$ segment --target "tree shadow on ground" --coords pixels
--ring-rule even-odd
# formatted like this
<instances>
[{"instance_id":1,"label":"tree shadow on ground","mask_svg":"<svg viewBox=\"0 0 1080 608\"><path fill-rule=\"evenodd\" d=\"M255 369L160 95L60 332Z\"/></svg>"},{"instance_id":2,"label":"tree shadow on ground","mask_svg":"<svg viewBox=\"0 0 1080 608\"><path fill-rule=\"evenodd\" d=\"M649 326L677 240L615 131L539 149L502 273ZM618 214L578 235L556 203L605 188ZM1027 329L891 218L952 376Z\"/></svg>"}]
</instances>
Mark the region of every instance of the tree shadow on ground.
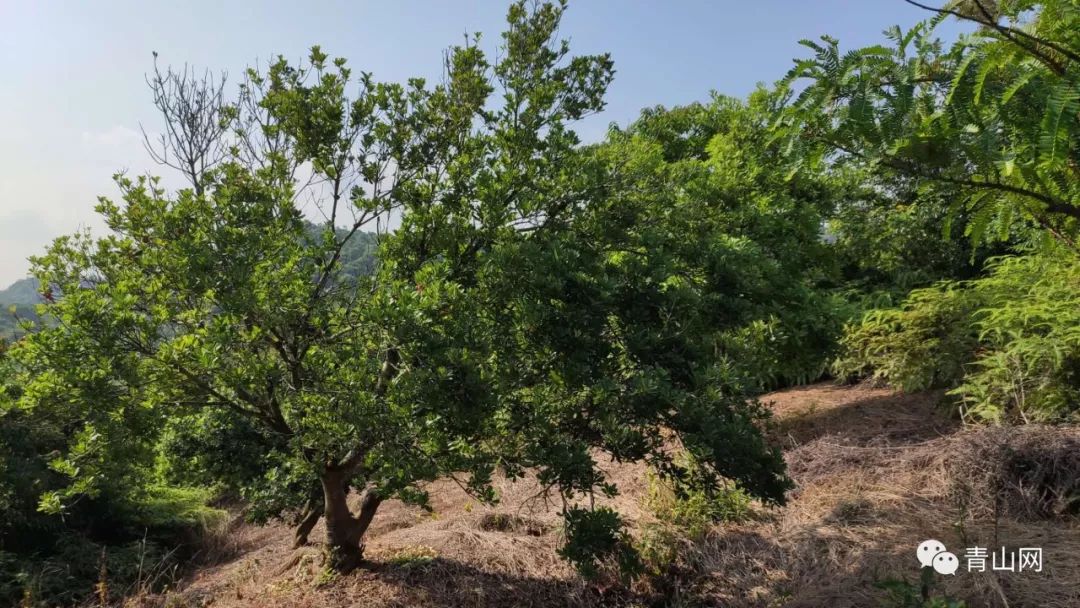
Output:
<instances>
[{"instance_id":1,"label":"tree shadow on ground","mask_svg":"<svg viewBox=\"0 0 1080 608\"><path fill-rule=\"evenodd\" d=\"M496 608L507 607L608 607L648 605L625 589L617 587L604 588L586 584L579 579L561 579L487 570L468 563L440 557L407 562L368 562L354 575L359 578L357 591L377 594L382 597L367 595L363 605L444 607L479 606Z\"/></svg>"},{"instance_id":2,"label":"tree shadow on ground","mask_svg":"<svg viewBox=\"0 0 1080 608\"><path fill-rule=\"evenodd\" d=\"M942 391L929 391L913 394L894 393L876 390L861 398L838 403L821 403L811 399L808 405L795 409L789 409L778 416L771 435L787 450L827 437L834 443L872 447L902 446L922 442L951 434L960 428L960 423Z\"/></svg>"}]
</instances>

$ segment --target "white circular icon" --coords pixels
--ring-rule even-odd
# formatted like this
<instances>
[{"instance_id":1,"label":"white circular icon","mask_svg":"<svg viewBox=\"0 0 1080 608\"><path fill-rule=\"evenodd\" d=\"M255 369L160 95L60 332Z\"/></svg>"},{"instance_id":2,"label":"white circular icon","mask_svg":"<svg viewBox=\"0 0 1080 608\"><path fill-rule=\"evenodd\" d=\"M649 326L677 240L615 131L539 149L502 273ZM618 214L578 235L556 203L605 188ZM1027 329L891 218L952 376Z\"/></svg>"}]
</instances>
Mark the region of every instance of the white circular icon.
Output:
<instances>
[{"instance_id":1,"label":"white circular icon","mask_svg":"<svg viewBox=\"0 0 1080 608\"><path fill-rule=\"evenodd\" d=\"M938 554L946 550L944 544L936 540L930 539L921 543L917 550L917 557L920 563L924 567L934 567L934 557Z\"/></svg>"},{"instance_id":2,"label":"white circular icon","mask_svg":"<svg viewBox=\"0 0 1080 608\"><path fill-rule=\"evenodd\" d=\"M947 575L954 575L959 567L959 562L957 556L952 553L947 551L943 551L935 555L933 559L933 569L940 574Z\"/></svg>"}]
</instances>

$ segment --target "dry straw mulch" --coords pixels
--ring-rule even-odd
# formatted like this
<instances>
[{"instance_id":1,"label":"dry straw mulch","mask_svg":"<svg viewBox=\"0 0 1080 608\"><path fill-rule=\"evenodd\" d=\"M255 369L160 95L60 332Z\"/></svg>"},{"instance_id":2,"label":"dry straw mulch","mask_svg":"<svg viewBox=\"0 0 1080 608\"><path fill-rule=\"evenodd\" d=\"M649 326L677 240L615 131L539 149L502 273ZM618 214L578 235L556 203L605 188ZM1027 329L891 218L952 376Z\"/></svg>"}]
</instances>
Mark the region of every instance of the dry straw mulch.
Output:
<instances>
[{"instance_id":1,"label":"dry straw mulch","mask_svg":"<svg viewBox=\"0 0 1080 608\"><path fill-rule=\"evenodd\" d=\"M941 578L941 590L973 607L1080 607L1080 429L1068 427L962 428L941 404L941 393L903 395L882 389L821 384L774 393L764 398L777 414L773 437L784 445L791 475L797 484L787 507L761 511L754 521L718 526L703 539L681 545L679 562L664 580L640 583L629 591L603 590L582 581L554 553L560 541L557 505L547 501L534 482L503 483L501 505L493 510L477 505L449 480L432 485L434 515L392 502L379 512L368 546L369 568L338 579L322 578L317 547L291 551L289 530L283 527L244 532L258 537L261 545L229 563L199 572L178 594L139 601L186 606L573 606L636 605L859 608L885 605L878 581L919 578L915 547L928 537L940 540L960 556L968 545L995 548L1043 547L1043 572L960 573ZM642 506L645 472L640 466L611 466L608 473L623 491L615 505L640 527L653 520Z\"/></svg>"}]
</instances>

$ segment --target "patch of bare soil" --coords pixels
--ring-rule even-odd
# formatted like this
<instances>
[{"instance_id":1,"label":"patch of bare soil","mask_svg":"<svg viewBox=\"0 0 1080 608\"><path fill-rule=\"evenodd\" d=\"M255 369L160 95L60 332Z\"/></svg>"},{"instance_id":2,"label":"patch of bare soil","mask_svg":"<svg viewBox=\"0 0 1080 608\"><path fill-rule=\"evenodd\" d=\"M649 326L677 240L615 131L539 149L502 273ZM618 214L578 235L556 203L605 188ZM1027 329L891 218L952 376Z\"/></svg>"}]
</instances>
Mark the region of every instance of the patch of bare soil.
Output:
<instances>
[{"instance_id":1,"label":"patch of bare soil","mask_svg":"<svg viewBox=\"0 0 1080 608\"><path fill-rule=\"evenodd\" d=\"M367 541L368 568L340 578L325 578L317 546L293 551L288 527L243 528L233 533L245 539L235 559L197 573L167 596L132 598L132 605L251 607L396 606L574 606L623 605L647 602L661 605L773 607L850 607L887 606L879 582L890 580L918 581L920 571L914 550L925 538L938 539L962 559L956 576L938 576L940 590L975 607L1080 607L1080 430L1074 427L962 428L941 404L941 393L899 394L885 389L819 384L769 394L762 399L776 412L775 437L784 445L790 473L797 484L786 507L762 510L752 522L716 526L704 539L684 545L682 576L666 587L667 598L601 593L578 578L555 553L560 542L559 505L548 501L534 481L502 482L502 503L494 509L478 505L449 479L432 485L433 515L393 501L381 507ZM966 546L993 550L1038 547L1043 549L1042 572L993 571L989 558L985 572L968 572L963 557ZM646 475L643 466L611 465L609 475L622 491L617 506L636 525L652 518L642 506ZM322 538L318 527L310 538Z\"/></svg>"}]
</instances>

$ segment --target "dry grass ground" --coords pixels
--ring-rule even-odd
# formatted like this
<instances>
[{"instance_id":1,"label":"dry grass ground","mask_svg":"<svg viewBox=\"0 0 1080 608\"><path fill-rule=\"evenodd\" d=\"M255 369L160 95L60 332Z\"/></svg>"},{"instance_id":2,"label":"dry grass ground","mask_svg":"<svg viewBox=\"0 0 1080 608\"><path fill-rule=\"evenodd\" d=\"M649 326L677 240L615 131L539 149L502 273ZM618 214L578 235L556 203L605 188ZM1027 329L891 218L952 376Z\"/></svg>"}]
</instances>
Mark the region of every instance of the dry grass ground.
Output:
<instances>
[{"instance_id":1,"label":"dry grass ground","mask_svg":"<svg viewBox=\"0 0 1080 608\"><path fill-rule=\"evenodd\" d=\"M1080 607L1080 528L1076 515L1080 478L1080 430L1073 428L963 429L939 405L940 393L901 395L882 389L821 384L766 395L777 417L776 436L784 445L791 475L798 484L787 507L760 511L753 521L716 526L705 538L681 546L679 565L662 584L638 584L630 593L601 592L579 579L554 553L560 541L558 507L544 500L534 482L503 483L501 504L493 509L479 506L449 480L432 485L434 515L395 502L383 506L368 536L368 568L337 579L322 575L318 547L291 550L291 531L284 526L240 527L231 534L237 558L196 573L178 590L163 596L132 598L131 605L251 607L396 606L580 606L632 604L770 607L850 607L885 606L878 581L920 577L914 550L922 540L935 537L960 556L966 546L1044 548L1043 572L961 572L941 579L941 592L966 600L971 607ZM618 507L639 529L653 518L641 505L646 489L644 468L621 466L608 471L622 490Z\"/></svg>"}]
</instances>

